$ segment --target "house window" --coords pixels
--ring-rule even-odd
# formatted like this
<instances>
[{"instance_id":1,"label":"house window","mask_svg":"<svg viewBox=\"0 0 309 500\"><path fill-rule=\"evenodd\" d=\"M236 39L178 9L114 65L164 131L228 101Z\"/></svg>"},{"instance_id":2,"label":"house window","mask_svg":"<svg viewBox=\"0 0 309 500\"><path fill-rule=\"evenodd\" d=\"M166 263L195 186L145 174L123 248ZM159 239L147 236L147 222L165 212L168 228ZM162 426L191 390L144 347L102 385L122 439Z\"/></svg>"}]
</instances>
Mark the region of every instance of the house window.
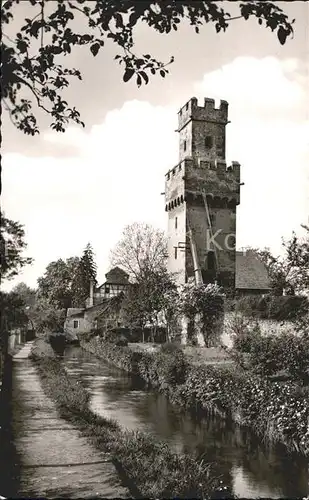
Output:
<instances>
[{"instance_id":1,"label":"house window","mask_svg":"<svg viewBox=\"0 0 309 500\"><path fill-rule=\"evenodd\" d=\"M79 321L78 320L74 320L73 323L73 328L75 329L79 327Z\"/></svg>"},{"instance_id":2,"label":"house window","mask_svg":"<svg viewBox=\"0 0 309 500\"><path fill-rule=\"evenodd\" d=\"M107 285L105 288L105 293L109 294L110 293L110 289Z\"/></svg>"},{"instance_id":3,"label":"house window","mask_svg":"<svg viewBox=\"0 0 309 500\"><path fill-rule=\"evenodd\" d=\"M212 145L213 145L212 136L206 136L205 139L205 146L207 149L211 149Z\"/></svg>"},{"instance_id":4,"label":"house window","mask_svg":"<svg viewBox=\"0 0 309 500\"><path fill-rule=\"evenodd\" d=\"M177 217L175 217L175 229L177 229L177 225L178 221Z\"/></svg>"},{"instance_id":5,"label":"house window","mask_svg":"<svg viewBox=\"0 0 309 500\"><path fill-rule=\"evenodd\" d=\"M186 141L184 141L184 151L186 151Z\"/></svg>"},{"instance_id":6,"label":"house window","mask_svg":"<svg viewBox=\"0 0 309 500\"><path fill-rule=\"evenodd\" d=\"M177 259L177 252L178 248L176 247L174 247L175 253L175 259Z\"/></svg>"},{"instance_id":7,"label":"house window","mask_svg":"<svg viewBox=\"0 0 309 500\"><path fill-rule=\"evenodd\" d=\"M215 255L214 251L209 251L207 255L207 266L208 270L215 270Z\"/></svg>"}]
</instances>

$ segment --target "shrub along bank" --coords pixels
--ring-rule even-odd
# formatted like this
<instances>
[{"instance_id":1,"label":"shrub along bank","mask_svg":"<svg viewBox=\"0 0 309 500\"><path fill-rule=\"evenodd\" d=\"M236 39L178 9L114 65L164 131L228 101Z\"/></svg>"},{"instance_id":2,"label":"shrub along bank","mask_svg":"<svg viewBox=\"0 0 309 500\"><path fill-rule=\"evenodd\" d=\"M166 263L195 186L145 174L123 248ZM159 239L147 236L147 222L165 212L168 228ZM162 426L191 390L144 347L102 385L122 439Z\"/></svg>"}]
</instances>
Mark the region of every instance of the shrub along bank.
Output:
<instances>
[{"instance_id":1,"label":"shrub along bank","mask_svg":"<svg viewBox=\"0 0 309 500\"><path fill-rule=\"evenodd\" d=\"M133 352L129 348L116 346L93 337L89 342L81 341L81 346L94 354L111 362L116 366L139 376L152 386L166 393L172 402L184 407L191 409L207 410L213 408L230 417L242 425L250 427L262 437L274 442L284 443L289 451L297 451L309 456L309 389L292 383L285 383L273 382L252 373L225 367L212 367L190 366L187 361L181 349L176 349L172 352L160 352L155 355L143 352Z\"/></svg>"},{"instance_id":2,"label":"shrub along bank","mask_svg":"<svg viewBox=\"0 0 309 500\"><path fill-rule=\"evenodd\" d=\"M114 421L97 415L89 409L89 394L85 389L67 375L59 360L40 356L41 349L36 349L32 356L39 371L44 389L55 402L63 417L74 422L89 439L100 449L110 452L114 461L126 479L132 495L144 498L219 498L225 498L218 487L218 480L211 480L211 466L201 463L197 463L191 456L174 454L165 443L159 443L158 440L147 434L125 430Z\"/></svg>"},{"instance_id":3,"label":"shrub along bank","mask_svg":"<svg viewBox=\"0 0 309 500\"><path fill-rule=\"evenodd\" d=\"M230 308L245 315L261 319L270 319L278 321L286 321L295 319L300 315L306 315L309 308L308 298L305 296L278 296L268 295L264 297L258 296L252 296L248 296L240 297L229 303Z\"/></svg>"},{"instance_id":4,"label":"shrub along bank","mask_svg":"<svg viewBox=\"0 0 309 500\"><path fill-rule=\"evenodd\" d=\"M244 365L245 358L248 366L257 373L265 377L275 376L279 371L285 371L289 378L294 380L298 385L309 385L309 336L305 334L297 336L288 332L284 332L279 336L263 336L257 324L253 329L243 324L241 329L234 334L233 353L237 355L236 359Z\"/></svg>"}]
</instances>

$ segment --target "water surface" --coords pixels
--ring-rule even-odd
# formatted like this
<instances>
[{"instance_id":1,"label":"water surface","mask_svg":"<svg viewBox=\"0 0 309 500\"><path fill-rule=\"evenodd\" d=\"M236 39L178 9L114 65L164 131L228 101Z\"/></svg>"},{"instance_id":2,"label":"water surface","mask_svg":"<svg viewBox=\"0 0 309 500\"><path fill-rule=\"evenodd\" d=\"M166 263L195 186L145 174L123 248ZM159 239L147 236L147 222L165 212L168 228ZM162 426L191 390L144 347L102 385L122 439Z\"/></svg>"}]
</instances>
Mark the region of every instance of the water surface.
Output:
<instances>
[{"instance_id":1,"label":"water surface","mask_svg":"<svg viewBox=\"0 0 309 500\"><path fill-rule=\"evenodd\" d=\"M248 430L242 429L235 424L213 415L209 415L201 420L171 404L165 396L155 391L147 390L140 381L78 347L70 347L65 351L64 362L70 374L79 379L91 394L91 409L103 416L116 419L121 425L129 429L147 432L168 443L175 452L185 452L197 457L203 457L206 462L213 463L213 473L220 477L238 496L248 498L301 498L309 495L309 460L297 455L287 455L283 447L268 448Z\"/></svg>"}]
</instances>

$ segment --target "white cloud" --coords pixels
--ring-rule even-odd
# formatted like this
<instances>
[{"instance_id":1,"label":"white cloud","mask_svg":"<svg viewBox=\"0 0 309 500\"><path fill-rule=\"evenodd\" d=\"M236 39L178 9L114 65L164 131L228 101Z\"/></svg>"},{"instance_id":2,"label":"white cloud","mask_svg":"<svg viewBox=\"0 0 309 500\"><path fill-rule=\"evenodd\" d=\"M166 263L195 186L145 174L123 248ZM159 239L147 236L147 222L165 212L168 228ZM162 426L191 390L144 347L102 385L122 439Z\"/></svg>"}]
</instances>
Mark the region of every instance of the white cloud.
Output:
<instances>
[{"instance_id":1,"label":"white cloud","mask_svg":"<svg viewBox=\"0 0 309 500\"><path fill-rule=\"evenodd\" d=\"M237 242L239 246L270 246L276 252L280 251L282 235L288 237L293 229L297 230L302 222L306 222L309 211L309 166L309 124L306 105L306 86L301 85L299 77L299 62L295 59L280 61L272 57L257 60L253 58L242 57L236 59L219 70L206 74L201 82L196 83L197 97L211 96L226 99L230 104L229 112L232 122L227 128L227 159L240 161L242 168L242 181L246 183L241 189L241 204L238 210L238 219Z\"/></svg>"},{"instance_id":2,"label":"white cloud","mask_svg":"<svg viewBox=\"0 0 309 500\"><path fill-rule=\"evenodd\" d=\"M72 127L65 134L45 133L42 138L57 147L65 145L80 156L72 158L41 157L33 158L15 154L8 154L3 156L4 180L3 206L8 217L25 223L29 246L28 253L36 258L36 263L19 276L18 281L25 280L34 285L37 277L43 273L47 264L54 259L80 254L88 241L93 243L102 280L107 269L109 252L119 238L124 225L137 221L146 221L163 228L167 227L163 196L159 196L164 189L164 174L178 160L178 139L175 133L178 109L171 107L156 107L147 102L133 100L125 103L121 109L114 109L107 114L103 123L96 125L88 132ZM308 205L308 123L305 112L306 97L297 60L291 59L281 62L271 57L263 59L240 58L216 71L204 75L203 80L195 84L195 91L189 88L187 97L197 93L199 98L208 97L223 98L229 101L232 122L227 129L227 143L228 159L241 161L242 167L243 187L238 219L238 245L271 246L276 252L279 248L281 235L288 235L302 222L307 221Z\"/></svg>"},{"instance_id":3,"label":"white cloud","mask_svg":"<svg viewBox=\"0 0 309 500\"><path fill-rule=\"evenodd\" d=\"M51 260L81 253L87 242L91 241L96 252L101 278L107 270L109 251L120 237L124 225L137 221L147 221L164 229L166 225L163 197L159 194L164 191L164 174L177 160L177 137L174 132L177 117L173 109L155 107L146 102L133 101L125 103L121 109L115 109L107 114L104 123L94 126L88 134L76 128L69 128L66 134L46 133L42 139L54 144L55 148L60 144L79 148L79 158L31 158L9 153L3 157L4 179L3 205L8 217L23 222L27 230L28 253L36 258L36 263L17 278L30 280L32 285Z\"/></svg>"},{"instance_id":4,"label":"white cloud","mask_svg":"<svg viewBox=\"0 0 309 500\"><path fill-rule=\"evenodd\" d=\"M225 99L232 104L231 115L242 113L251 116L256 113L272 117L275 114L286 113L302 103L306 96L306 90L299 85L295 78L294 72L299 68L297 59L288 59L282 62L274 57L268 57L261 59L256 59L252 57L239 57L232 62L215 71L205 74L202 81L196 83L196 89L198 93L203 95L207 91L212 97Z\"/></svg>"}]
</instances>

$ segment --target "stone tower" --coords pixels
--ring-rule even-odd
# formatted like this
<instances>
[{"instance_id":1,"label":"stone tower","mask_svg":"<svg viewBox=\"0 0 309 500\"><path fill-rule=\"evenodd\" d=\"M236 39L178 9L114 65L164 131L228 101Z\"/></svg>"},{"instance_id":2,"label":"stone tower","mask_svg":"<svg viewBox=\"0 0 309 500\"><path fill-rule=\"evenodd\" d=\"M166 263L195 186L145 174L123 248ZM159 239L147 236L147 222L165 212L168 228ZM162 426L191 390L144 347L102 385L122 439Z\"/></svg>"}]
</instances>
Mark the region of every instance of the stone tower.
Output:
<instances>
[{"instance_id":1,"label":"stone tower","mask_svg":"<svg viewBox=\"0 0 309 500\"><path fill-rule=\"evenodd\" d=\"M168 214L168 270L175 274L179 284L185 283L190 277L194 277L195 267L193 263L193 252L197 257L198 263L204 283L217 282L224 286L235 287L236 229L236 208L240 201L240 163L234 162L227 168L225 159L226 147L226 127L228 123L228 102L220 101L220 107L216 109L214 100L205 98L203 106L198 106L197 98L192 98L178 111L179 155L179 163L165 175L165 209ZM195 244L195 252L191 243Z\"/></svg>"}]
</instances>

